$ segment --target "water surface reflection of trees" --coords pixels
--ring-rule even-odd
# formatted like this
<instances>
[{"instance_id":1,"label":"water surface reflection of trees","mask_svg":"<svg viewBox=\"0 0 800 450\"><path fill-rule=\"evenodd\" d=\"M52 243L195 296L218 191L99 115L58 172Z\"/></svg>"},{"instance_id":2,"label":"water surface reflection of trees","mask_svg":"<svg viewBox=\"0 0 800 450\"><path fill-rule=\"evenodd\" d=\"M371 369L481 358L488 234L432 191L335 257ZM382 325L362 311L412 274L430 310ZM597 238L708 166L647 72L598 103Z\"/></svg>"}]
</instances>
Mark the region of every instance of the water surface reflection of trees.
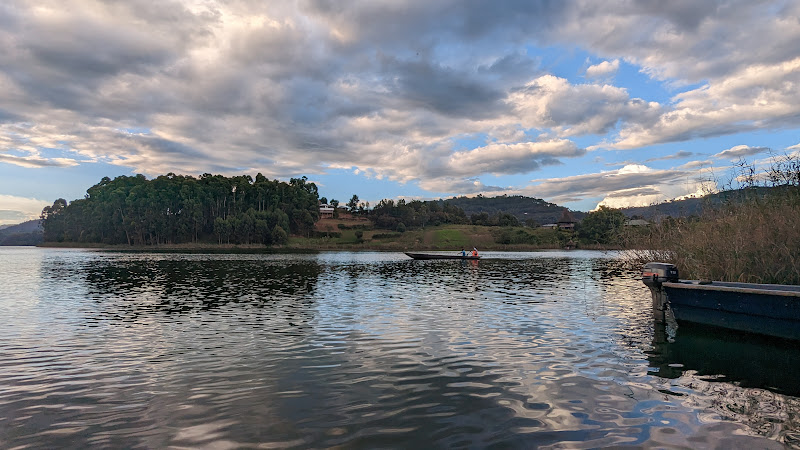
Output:
<instances>
[{"instance_id":1,"label":"water surface reflection of trees","mask_svg":"<svg viewBox=\"0 0 800 450\"><path fill-rule=\"evenodd\" d=\"M276 261L260 259L229 259L213 258L137 258L99 259L88 262L83 268L88 289L87 294L106 314L124 320L136 320L138 316L156 313L171 314L186 314L202 310L213 310L236 304L246 307L266 308L288 301L299 303L312 301L310 294L315 288L322 268L312 260ZM308 314L312 309L303 308Z\"/></svg>"}]
</instances>

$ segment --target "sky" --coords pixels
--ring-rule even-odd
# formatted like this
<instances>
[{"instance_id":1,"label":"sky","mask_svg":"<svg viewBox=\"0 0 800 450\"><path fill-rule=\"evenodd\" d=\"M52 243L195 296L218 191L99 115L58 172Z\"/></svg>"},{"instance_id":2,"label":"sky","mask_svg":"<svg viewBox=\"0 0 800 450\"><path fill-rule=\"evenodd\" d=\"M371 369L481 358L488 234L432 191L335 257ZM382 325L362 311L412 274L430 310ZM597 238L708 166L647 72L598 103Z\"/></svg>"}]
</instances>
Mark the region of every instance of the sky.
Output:
<instances>
[{"instance_id":1,"label":"sky","mask_svg":"<svg viewBox=\"0 0 800 450\"><path fill-rule=\"evenodd\" d=\"M345 203L354 195L373 204L381 199L428 199L464 196L526 195L580 210L641 205L700 193L741 159L760 162L771 155L798 154L800 143L800 1L608 0L475 1L325 0L273 1L253 0L4 0L0 5L0 225L32 219L57 198L78 199L104 176L182 174L262 175L286 181L303 175L318 185L321 196Z\"/></svg>"}]
</instances>

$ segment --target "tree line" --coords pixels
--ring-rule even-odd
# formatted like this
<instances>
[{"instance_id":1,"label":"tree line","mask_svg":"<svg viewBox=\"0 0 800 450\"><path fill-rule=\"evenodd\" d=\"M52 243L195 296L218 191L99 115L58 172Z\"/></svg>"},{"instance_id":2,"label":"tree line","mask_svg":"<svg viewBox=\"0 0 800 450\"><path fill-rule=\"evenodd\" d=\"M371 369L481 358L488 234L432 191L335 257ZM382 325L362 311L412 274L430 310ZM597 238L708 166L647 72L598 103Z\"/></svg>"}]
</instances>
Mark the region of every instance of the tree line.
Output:
<instances>
[{"instance_id":1,"label":"tree line","mask_svg":"<svg viewBox=\"0 0 800 450\"><path fill-rule=\"evenodd\" d=\"M370 211L368 217L378 228L403 230L407 227L414 228L423 228L427 226L435 226L443 224L465 224L470 222L463 210L446 202L436 201L425 201L415 200L408 202L402 199L396 202L390 199L383 199Z\"/></svg>"},{"instance_id":2,"label":"tree line","mask_svg":"<svg viewBox=\"0 0 800 450\"><path fill-rule=\"evenodd\" d=\"M491 215L486 211L468 214L452 200L413 201L382 199L372 210L367 210L360 206L358 198L355 194L348 204L348 208L352 213L363 215L369 219L376 228L389 229L402 232L409 229L448 224L463 224L480 226L499 227L505 229L500 235L504 243L525 243L542 244L538 241L530 241L530 235L523 233L528 240L524 242L514 240L511 229L522 227L536 228L540 225L535 221L527 221L523 224L513 213L498 211ZM574 230L561 230L557 228L553 233L566 242L578 241L583 244L620 245L626 217L619 209L602 206L596 210L584 215L583 219L575 225ZM559 207L562 215L574 220L572 213L563 207Z\"/></svg>"},{"instance_id":3,"label":"tree line","mask_svg":"<svg viewBox=\"0 0 800 450\"><path fill-rule=\"evenodd\" d=\"M58 198L52 206L45 207L41 215L45 241L140 245L147 245L210 242L238 244L285 244L289 233L310 235L317 220L319 199L317 185L308 182L306 177L290 179L289 183L268 179L259 173L254 179L248 175L228 177L205 173L198 178L170 173L149 180L143 175L117 177L113 179L105 177L97 184L88 189L85 198L69 202Z\"/></svg>"},{"instance_id":4,"label":"tree line","mask_svg":"<svg viewBox=\"0 0 800 450\"><path fill-rule=\"evenodd\" d=\"M254 179L248 175L228 177L205 173L198 178L171 173L150 179L142 175L104 178L97 184L89 188L84 198L68 202L60 198L41 212L44 241L62 242L145 245L215 242L222 244L251 244L280 245L287 243L289 234L312 236L319 216L319 202L328 203L326 198L320 198L316 185L307 181L307 177L293 178L287 183L268 179L259 173ZM412 201L384 199L371 208L354 194L347 206L351 213L365 216L378 228L400 231L449 224L465 224L502 227L519 227L524 224L513 214L497 210L493 215L484 211L468 214L453 200ZM602 209L589 215L577 231L581 240L594 243L613 243L625 218L619 211ZM535 221L526 221L528 226L539 226ZM332 205L338 206L339 201L331 200Z\"/></svg>"},{"instance_id":5,"label":"tree line","mask_svg":"<svg viewBox=\"0 0 800 450\"><path fill-rule=\"evenodd\" d=\"M480 194L473 197L453 197L445 201L463 209L467 215L486 213L491 219L499 214L513 215L521 222L530 227L557 222L565 207L538 198L516 195L503 195L492 197L486 197ZM586 213L579 211L571 211L572 215L579 220L583 218Z\"/></svg>"}]
</instances>

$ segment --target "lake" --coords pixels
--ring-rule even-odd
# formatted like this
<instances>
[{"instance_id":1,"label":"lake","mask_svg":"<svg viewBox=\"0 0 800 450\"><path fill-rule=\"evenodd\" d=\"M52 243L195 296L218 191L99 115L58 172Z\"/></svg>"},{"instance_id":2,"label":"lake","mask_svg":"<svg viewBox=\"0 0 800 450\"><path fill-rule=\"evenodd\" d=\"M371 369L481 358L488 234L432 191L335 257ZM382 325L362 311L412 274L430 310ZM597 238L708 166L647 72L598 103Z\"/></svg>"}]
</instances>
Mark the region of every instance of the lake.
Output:
<instances>
[{"instance_id":1,"label":"lake","mask_svg":"<svg viewBox=\"0 0 800 450\"><path fill-rule=\"evenodd\" d=\"M717 448L800 448L800 354L795 343L679 326L655 327L648 290L616 253L583 251L515 253L483 252L483 261L413 261L401 253L235 254L119 253L0 246L0 448L170 447L209 448L445 448L592 448L610 446Z\"/></svg>"}]
</instances>

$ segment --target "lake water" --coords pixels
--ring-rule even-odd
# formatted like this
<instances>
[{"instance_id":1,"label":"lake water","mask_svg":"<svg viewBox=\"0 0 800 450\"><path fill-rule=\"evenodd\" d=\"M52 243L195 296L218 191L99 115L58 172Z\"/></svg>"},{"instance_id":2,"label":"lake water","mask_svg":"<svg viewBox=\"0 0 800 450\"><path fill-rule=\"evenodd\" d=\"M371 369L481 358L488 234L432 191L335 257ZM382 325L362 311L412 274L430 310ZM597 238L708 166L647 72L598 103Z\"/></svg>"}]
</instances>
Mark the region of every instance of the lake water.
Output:
<instances>
[{"instance_id":1,"label":"lake water","mask_svg":"<svg viewBox=\"0 0 800 450\"><path fill-rule=\"evenodd\" d=\"M484 253L481 262L414 261L399 253L352 253L225 255L116 253L16 247L0 249L0 448L170 447L209 448L440 448L444 447L581 448L616 446L715 448L777 448L800 446L800 358L797 347L781 342L687 328L656 329L651 318L649 291L614 253L590 252Z\"/></svg>"}]
</instances>

